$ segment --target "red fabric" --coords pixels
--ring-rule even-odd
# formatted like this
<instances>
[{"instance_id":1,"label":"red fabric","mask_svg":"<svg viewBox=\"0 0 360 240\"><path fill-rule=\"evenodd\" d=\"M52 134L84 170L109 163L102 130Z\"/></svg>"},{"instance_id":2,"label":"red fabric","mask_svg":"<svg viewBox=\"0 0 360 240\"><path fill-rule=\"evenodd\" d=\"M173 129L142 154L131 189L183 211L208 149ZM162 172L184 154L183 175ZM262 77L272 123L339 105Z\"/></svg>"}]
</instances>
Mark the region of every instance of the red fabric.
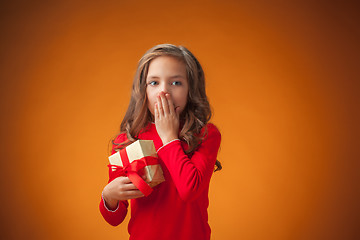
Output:
<instances>
[{"instance_id":1,"label":"red fabric","mask_svg":"<svg viewBox=\"0 0 360 240\"><path fill-rule=\"evenodd\" d=\"M130 240L166 240L170 239L175 240L179 239L196 240L209 240L211 231L208 221L208 215L207 210L209 203L208 197L209 183L213 172L218 150L220 145L221 136L216 127L212 124L206 125L208 133L207 136L195 152L191 156L187 156L184 151L187 147L186 143L177 140L166 145L158 151L159 161L164 172L165 182L154 187L153 191L149 196L131 200L131 218L128 226L128 230L130 235ZM100 207L100 211L107 222L114 226L120 224L124 219L127 213L128 201L121 201L117 210L113 212L106 209L101 198ZM155 124L150 124L139 136L140 139L147 140L153 140L157 150L163 145L156 131ZM114 142L121 142L127 137L120 134ZM110 168L109 170L110 178L112 180L112 173Z\"/></svg>"}]
</instances>

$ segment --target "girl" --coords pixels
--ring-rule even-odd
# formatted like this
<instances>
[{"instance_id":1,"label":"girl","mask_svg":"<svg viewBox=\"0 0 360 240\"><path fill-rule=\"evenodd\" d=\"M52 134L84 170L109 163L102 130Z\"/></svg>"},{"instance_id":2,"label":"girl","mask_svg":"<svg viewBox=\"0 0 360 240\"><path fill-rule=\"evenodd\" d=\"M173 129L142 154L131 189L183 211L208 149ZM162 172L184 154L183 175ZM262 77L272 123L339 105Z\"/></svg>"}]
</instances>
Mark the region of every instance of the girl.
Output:
<instances>
[{"instance_id":1,"label":"girl","mask_svg":"<svg viewBox=\"0 0 360 240\"><path fill-rule=\"evenodd\" d=\"M111 225L116 226L122 222L127 214L128 200L131 200L131 217L128 227L131 240L167 240L171 239L196 240L210 239L210 230L207 210L209 203L208 196L209 184L215 165L221 170L221 164L216 160L221 138L219 131L213 124L208 123L211 113L205 90L205 81L202 67L190 51L183 47L169 44L162 44L152 48L140 59L137 71L134 79L130 103L120 128L120 133L113 142L112 154L125 147L138 139L153 140L166 181L156 186L149 196L145 197L127 177L115 177L109 168L109 182L103 190L100 205L100 211L105 220Z\"/></svg>"}]
</instances>

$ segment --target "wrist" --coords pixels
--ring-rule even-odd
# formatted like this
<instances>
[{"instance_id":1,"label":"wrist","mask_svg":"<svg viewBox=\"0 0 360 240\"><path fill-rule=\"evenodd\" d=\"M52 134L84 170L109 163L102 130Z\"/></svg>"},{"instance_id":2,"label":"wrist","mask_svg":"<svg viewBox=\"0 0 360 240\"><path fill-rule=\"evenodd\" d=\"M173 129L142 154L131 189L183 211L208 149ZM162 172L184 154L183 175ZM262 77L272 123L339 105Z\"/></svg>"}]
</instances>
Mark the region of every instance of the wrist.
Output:
<instances>
[{"instance_id":1,"label":"wrist","mask_svg":"<svg viewBox=\"0 0 360 240\"><path fill-rule=\"evenodd\" d=\"M162 141L163 145L164 145L174 140L178 139L178 136L172 136L168 137L162 138Z\"/></svg>"},{"instance_id":2,"label":"wrist","mask_svg":"<svg viewBox=\"0 0 360 240\"><path fill-rule=\"evenodd\" d=\"M119 203L119 201L110 197L107 195L107 191L104 189L103 193L102 191L102 196L105 206L110 210L115 210L117 207Z\"/></svg>"}]
</instances>

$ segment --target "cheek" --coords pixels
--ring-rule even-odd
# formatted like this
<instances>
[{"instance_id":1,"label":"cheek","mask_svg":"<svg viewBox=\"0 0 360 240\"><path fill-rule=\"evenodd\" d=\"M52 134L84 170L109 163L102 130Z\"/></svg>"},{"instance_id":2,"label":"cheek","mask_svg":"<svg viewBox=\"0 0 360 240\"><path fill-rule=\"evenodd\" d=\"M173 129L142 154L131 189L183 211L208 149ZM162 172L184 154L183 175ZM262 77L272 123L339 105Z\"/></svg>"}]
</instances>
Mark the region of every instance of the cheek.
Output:
<instances>
[{"instance_id":1,"label":"cheek","mask_svg":"<svg viewBox=\"0 0 360 240\"><path fill-rule=\"evenodd\" d=\"M156 97L154 95L151 91L147 91L147 97L148 107L151 113L154 114L154 105L156 101Z\"/></svg>"},{"instance_id":2,"label":"cheek","mask_svg":"<svg viewBox=\"0 0 360 240\"><path fill-rule=\"evenodd\" d=\"M156 100L156 98L155 94L154 94L150 92L150 93L147 94L147 96L149 104L152 103L150 104L154 104Z\"/></svg>"},{"instance_id":3,"label":"cheek","mask_svg":"<svg viewBox=\"0 0 360 240\"><path fill-rule=\"evenodd\" d=\"M177 96L174 96L173 100L175 105L180 107L181 112L183 110L184 110L187 103L187 92L185 91L180 91L182 92L177 92L179 93L175 95Z\"/></svg>"},{"instance_id":4,"label":"cheek","mask_svg":"<svg viewBox=\"0 0 360 240\"><path fill-rule=\"evenodd\" d=\"M186 105L188 97L188 91L186 90L187 91L183 91L181 95L181 98L182 104Z\"/></svg>"}]
</instances>

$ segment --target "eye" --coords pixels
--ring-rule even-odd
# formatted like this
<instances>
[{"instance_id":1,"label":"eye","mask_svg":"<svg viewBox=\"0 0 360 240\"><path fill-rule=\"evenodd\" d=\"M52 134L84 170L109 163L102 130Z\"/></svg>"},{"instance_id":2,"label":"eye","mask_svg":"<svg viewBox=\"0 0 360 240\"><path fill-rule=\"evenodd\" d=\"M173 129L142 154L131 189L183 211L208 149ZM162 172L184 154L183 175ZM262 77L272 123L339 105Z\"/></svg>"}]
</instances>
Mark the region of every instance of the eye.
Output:
<instances>
[{"instance_id":1,"label":"eye","mask_svg":"<svg viewBox=\"0 0 360 240\"><path fill-rule=\"evenodd\" d=\"M172 82L172 85L181 85L183 84L179 81L176 81Z\"/></svg>"},{"instance_id":2,"label":"eye","mask_svg":"<svg viewBox=\"0 0 360 240\"><path fill-rule=\"evenodd\" d=\"M151 85L154 86L158 84L157 81L151 81L147 83L149 84L147 85Z\"/></svg>"}]
</instances>

